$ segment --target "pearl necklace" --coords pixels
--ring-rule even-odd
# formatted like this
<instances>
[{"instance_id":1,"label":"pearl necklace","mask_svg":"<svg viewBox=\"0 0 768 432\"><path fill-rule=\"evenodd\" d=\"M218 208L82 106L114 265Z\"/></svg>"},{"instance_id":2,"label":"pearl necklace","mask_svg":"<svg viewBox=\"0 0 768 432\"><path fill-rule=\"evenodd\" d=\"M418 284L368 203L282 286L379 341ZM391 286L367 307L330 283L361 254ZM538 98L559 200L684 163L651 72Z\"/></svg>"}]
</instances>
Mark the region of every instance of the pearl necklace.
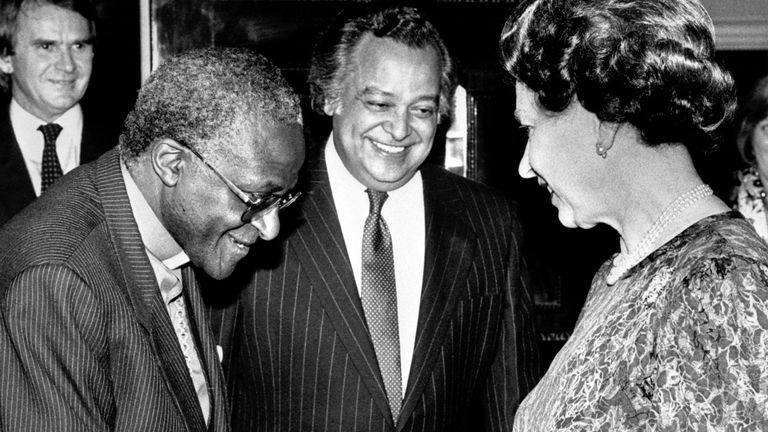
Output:
<instances>
[{"instance_id":1,"label":"pearl necklace","mask_svg":"<svg viewBox=\"0 0 768 432\"><path fill-rule=\"evenodd\" d=\"M677 197L671 204L667 206L644 235L634 252L629 254L618 254L614 259L606 279L607 285L613 285L630 269L651 253L654 249L659 237L665 228L679 216L682 212L700 200L713 194L712 188L705 184L701 184L691 190Z\"/></svg>"}]
</instances>

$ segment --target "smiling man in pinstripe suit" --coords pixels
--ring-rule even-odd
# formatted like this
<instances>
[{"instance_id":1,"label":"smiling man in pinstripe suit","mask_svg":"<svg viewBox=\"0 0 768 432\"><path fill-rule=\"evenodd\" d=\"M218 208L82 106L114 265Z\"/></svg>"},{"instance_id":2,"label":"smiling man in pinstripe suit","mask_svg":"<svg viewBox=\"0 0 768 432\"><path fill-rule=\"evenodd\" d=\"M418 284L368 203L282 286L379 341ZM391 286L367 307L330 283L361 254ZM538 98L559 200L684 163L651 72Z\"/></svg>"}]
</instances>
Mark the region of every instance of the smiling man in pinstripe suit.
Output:
<instances>
[{"instance_id":1,"label":"smiling man in pinstripe suit","mask_svg":"<svg viewBox=\"0 0 768 432\"><path fill-rule=\"evenodd\" d=\"M294 201L292 192L305 152L298 99L276 68L262 56L241 49L195 50L165 61L145 83L127 120L118 148L67 175L0 229L0 431L88 431L227 432L230 418L222 371L197 282L196 268L216 279L227 277L257 239L273 239L279 231L278 210Z\"/></svg>"},{"instance_id":2,"label":"smiling man in pinstripe suit","mask_svg":"<svg viewBox=\"0 0 768 432\"><path fill-rule=\"evenodd\" d=\"M318 43L309 77L315 108L333 118L333 130L324 149L308 164L306 197L301 203L298 222L282 243L282 257L272 268L258 269L234 306L224 309L221 330L233 406L233 428L237 431L509 431L518 402L534 383L537 368L531 304L520 252L520 228L513 209L504 197L480 185L423 163L431 149L439 119L447 119L453 86L450 56L436 31L414 8L391 8L339 19ZM386 192L380 213L386 234L372 234L372 248L367 246L368 219L377 220L378 209L370 212L367 191L374 203ZM382 243L392 247L386 268L394 267L393 278L374 268L371 257ZM368 300L387 290L386 299Z\"/></svg>"}]
</instances>

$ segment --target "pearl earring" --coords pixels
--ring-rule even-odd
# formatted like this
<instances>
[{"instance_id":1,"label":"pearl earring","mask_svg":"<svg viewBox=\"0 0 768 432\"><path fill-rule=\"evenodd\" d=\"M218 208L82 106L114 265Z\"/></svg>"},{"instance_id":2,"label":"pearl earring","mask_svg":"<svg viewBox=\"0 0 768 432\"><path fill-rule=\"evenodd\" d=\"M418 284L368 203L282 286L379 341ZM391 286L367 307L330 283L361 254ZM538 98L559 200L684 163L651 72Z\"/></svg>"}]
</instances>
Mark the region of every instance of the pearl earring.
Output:
<instances>
[{"instance_id":1,"label":"pearl earring","mask_svg":"<svg viewBox=\"0 0 768 432\"><path fill-rule=\"evenodd\" d=\"M607 157L607 151L609 151L605 148L599 143L597 143L596 146L596 153L604 159Z\"/></svg>"}]
</instances>

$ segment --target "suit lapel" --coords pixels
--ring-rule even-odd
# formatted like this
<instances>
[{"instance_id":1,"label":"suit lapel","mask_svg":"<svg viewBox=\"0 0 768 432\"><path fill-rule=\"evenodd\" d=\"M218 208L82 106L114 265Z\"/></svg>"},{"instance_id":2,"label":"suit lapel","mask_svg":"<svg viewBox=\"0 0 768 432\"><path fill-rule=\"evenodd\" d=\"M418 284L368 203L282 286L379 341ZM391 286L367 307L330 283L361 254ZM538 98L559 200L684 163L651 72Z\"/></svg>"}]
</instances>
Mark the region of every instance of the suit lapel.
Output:
<instances>
[{"instance_id":1,"label":"suit lapel","mask_svg":"<svg viewBox=\"0 0 768 432\"><path fill-rule=\"evenodd\" d=\"M300 260L302 267L307 273L307 279L312 281L313 290L321 302L331 322L345 346L363 381L383 415L391 419L388 402L374 349L370 337L365 320L361 302L333 202L324 159L320 158L316 166L308 170L309 179L309 190L302 206L303 223L298 227L295 235L289 238L289 244Z\"/></svg>"},{"instance_id":2,"label":"suit lapel","mask_svg":"<svg viewBox=\"0 0 768 432\"><path fill-rule=\"evenodd\" d=\"M9 109L7 105L0 110L0 171L2 178L0 182L0 206L4 207L7 214L12 215L19 211L36 198L35 193L13 130L10 119ZM0 218L4 210L0 207Z\"/></svg>"},{"instance_id":3,"label":"suit lapel","mask_svg":"<svg viewBox=\"0 0 768 432\"><path fill-rule=\"evenodd\" d=\"M466 222L460 198L456 194L456 189L451 186L450 181L440 169L432 166L426 166L421 170L424 187L426 222L426 232L424 281L421 298L414 353L399 424L403 425L411 413L428 382L441 348L445 334L449 327L459 295L464 285L474 255L475 237L471 229Z\"/></svg>"},{"instance_id":4,"label":"suit lapel","mask_svg":"<svg viewBox=\"0 0 768 432\"><path fill-rule=\"evenodd\" d=\"M113 149L98 160L96 181L110 234L121 263L121 268L127 296L139 323L147 332L153 349L159 361L170 395L175 398L180 415L187 423L188 431L206 431L204 421L177 338L161 296L132 212L119 166L119 157L117 149Z\"/></svg>"}]
</instances>

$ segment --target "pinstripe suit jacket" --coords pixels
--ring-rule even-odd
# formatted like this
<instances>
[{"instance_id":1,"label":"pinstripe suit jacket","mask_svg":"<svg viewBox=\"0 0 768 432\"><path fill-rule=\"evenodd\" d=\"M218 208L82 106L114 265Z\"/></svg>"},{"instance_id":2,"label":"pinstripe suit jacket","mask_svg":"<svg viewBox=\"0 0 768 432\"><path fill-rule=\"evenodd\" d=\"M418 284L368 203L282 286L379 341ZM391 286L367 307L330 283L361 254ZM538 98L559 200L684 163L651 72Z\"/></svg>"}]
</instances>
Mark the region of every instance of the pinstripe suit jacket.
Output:
<instances>
[{"instance_id":1,"label":"pinstripe suit jacket","mask_svg":"<svg viewBox=\"0 0 768 432\"><path fill-rule=\"evenodd\" d=\"M0 106L0 227L8 220L36 198L33 186L11 124L9 110L10 102L1 98ZM86 163L94 160L106 151L116 142L119 129L103 119L94 117L93 111L89 111L84 106L83 111L84 118L81 147L80 163Z\"/></svg>"},{"instance_id":2,"label":"pinstripe suit jacket","mask_svg":"<svg viewBox=\"0 0 768 432\"><path fill-rule=\"evenodd\" d=\"M183 272L190 322L201 352L201 362L209 384L212 409L210 427L206 428L198 400L173 328L133 217L120 170L118 153L114 148L95 162L81 167L64 177L52 188L5 225L0 234L0 431L159 431L229 431L228 414L223 377L193 271L188 266Z\"/></svg>"},{"instance_id":3,"label":"pinstripe suit jacket","mask_svg":"<svg viewBox=\"0 0 768 432\"><path fill-rule=\"evenodd\" d=\"M520 227L507 201L480 185L433 166L422 167L426 216L426 249L424 279L413 359L398 425L393 425L383 384L330 191L323 159L316 167L308 170L309 185L295 229L284 225L283 232L287 236L273 268L257 270L236 303L223 311L218 330L225 349L224 363L232 396L233 431L425 431L511 430L514 412L521 398L535 383L538 357L532 323L533 315L520 252Z\"/></svg>"}]
</instances>

